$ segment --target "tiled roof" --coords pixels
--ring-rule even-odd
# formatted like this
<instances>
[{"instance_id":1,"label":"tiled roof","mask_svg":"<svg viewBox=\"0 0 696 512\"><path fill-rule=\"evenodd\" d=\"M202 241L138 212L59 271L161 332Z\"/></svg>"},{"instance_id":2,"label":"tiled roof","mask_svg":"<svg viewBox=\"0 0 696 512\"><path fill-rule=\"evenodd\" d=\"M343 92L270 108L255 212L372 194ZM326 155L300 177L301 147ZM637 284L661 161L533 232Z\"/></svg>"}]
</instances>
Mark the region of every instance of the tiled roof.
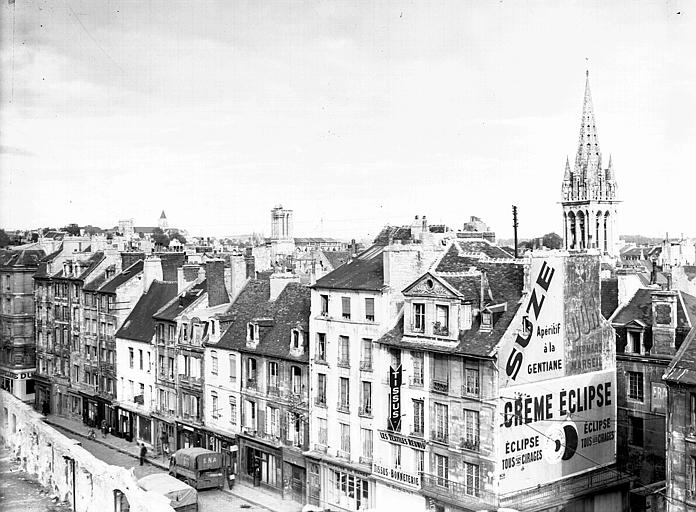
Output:
<instances>
[{"instance_id":1,"label":"tiled roof","mask_svg":"<svg viewBox=\"0 0 696 512\"><path fill-rule=\"evenodd\" d=\"M618 278L602 279L601 282L601 311L604 318L606 319L610 318L618 306Z\"/></svg>"},{"instance_id":2,"label":"tiled roof","mask_svg":"<svg viewBox=\"0 0 696 512\"><path fill-rule=\"evenodd\" d=\"M0 266L5 267L17 267L21 266L38 267L41 260L45 255L44 251L40 249L33 250L4 250L0 251Z\"/></svg>"},{"instance_id":3,"label":"tiled roof","mask_svg":"<svg viewBox=\"0 0 696 512\"><path fill-rule=\"evenodd\" d=\"M98 291L105 293L115 293L119 287L143 271L143 260L138 261L112 278L100 287Z\"/></svg>"},{"instance_id":4,"label":"tiled roof","mask_svg":"<svg viewBox=\"0 0 696 512\"><path fill-rule=\"evenodd\" d=\"M138 341L147 342L151 341L155 333L156 322L153 316L161 307L177 295L177 282L169 282L153 281L148 291L140 298L120 329L116 334L116 338L128 339Z\"/></svg>"},{"instance_id":5,"label":"tiled roof","mask_svg":"<svg viewBox=\"0 0 696 512\"><path fill-rule=\"evenodd\" d=\"M300 238L294 238L294 243L297 244L325 243L341 243L341 241L333 238L314 238L302 237Z\"/></svg>"},{"instance_id":6,"label":"tiled roof","mask_svg":"<svg viewBox=\"0 0 696 512\"><path fill-rule=\"evenodd\" d=\"M467 270L472 266L478 265L478 261L483 258L500 259L513 259L512 255L501 248L485 240L475 239L459 239L455 242L453 242L436 267L436 272L462 272Z\"/></svg>"},{"instance_id":7,"label":"tiled roof","mask_svg":"<svg viewBox=\"0 0 696 512\"><path fill-rule=\"evenodd\" d=\"M378 291L382 289L384 280L383 265L383 253L380 247L377 251L374 245L373 247L365 251L352 260L336 269L318 280L313 286L317 288L339 289L362 290L371 290Z\"/></svg>"},{"instance_id":8,"label":"tiled roof","mask_svg":"<svg viewBox=\"0 0 696 512\"><path fill-rule=\"evenodd\" d=\"M178 315L179 315L202 295L206 290L206 279L201 282L196 284L189 289L184 291L176 297L171 300L159 310L154 313L153 317L157 319L164 320L174 321Z\"/></svg>"},{"instance_id":9,"label":"tiled roof","mask_svg":"<svg viewBox=\"0 0 696 512\"><path fill-rule=\"evenodd\" d=\"M692 328L665 372L664 380L677 383L684 385L696 385L696 341L694 341L696 337L696 328Z\"/></svg>"},{"instance_id":10,"label":"tiled roof","mask_svg":"<svg viewBox=\"0 0 696 512\"><path fill-rule=\"evenodd\" d=\"M275 301L269 301L270 281L250 280L227 313L235 318L215 347L225 348L308 363L308 345L310 306L310 289L299 283L288 283ZM254 348L247 347L247 324L256 318L265 318L273 320L267 329L260 329L260 340ZM301 356L291 352L291 329L301 327L305 336L305 346Z\"/></svg>"}]
</instances>

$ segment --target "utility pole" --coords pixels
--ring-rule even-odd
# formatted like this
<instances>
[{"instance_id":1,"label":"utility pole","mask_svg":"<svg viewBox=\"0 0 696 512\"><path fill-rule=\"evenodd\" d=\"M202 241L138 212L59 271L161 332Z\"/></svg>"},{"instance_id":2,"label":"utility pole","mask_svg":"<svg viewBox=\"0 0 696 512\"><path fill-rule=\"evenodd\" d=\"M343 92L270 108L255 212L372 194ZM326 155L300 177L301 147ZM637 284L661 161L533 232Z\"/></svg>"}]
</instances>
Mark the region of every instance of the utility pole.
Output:
<instances>
[{"instance_id":1,"label":"utility pole","mask_svg":"<svg viewBox=\"0 0 696 512\"><path fill-rule=\"evenodd\" d=\"M518 256L518 230L517 232L518 227L517 206L513 205L512 208L513 221L514 243L514 256L517 260Z\"/></svg>"}]
</instances>

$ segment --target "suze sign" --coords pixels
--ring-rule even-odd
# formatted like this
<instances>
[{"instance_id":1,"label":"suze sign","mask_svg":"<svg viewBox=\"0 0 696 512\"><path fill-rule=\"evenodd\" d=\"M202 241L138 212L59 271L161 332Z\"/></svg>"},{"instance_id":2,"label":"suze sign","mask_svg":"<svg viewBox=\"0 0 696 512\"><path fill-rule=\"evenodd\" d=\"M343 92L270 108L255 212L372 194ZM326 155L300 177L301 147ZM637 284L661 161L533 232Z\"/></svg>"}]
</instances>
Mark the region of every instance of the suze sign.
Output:
<instances>
[{"instance_id":1,"label":"suze sign","mask_svg":"<svg viewBox=\"0 0 696 512\"><path fill-rule=\"evenodd\" d=\"M396 431L400 431L401 423L401 399L402 371L402 366L400 365L396 368L390 367L389 374L390 396L390 401L388 423L389 430Z\"/></svg>"},{"instance_id":2,"label":"suze sign","mask_svg":"<svg viewBox=\"0 0 696 512\"><path fill-rule=\"evenodd\" d=\"M563 281L564 275L564 261L562 256L549 256L542 258L533 258L531 263L532 289L513 322L518 322L518 330L508 335L501 347L501 357L508 386L565 376L564 337Z\"/></svg>"}]
</instances>

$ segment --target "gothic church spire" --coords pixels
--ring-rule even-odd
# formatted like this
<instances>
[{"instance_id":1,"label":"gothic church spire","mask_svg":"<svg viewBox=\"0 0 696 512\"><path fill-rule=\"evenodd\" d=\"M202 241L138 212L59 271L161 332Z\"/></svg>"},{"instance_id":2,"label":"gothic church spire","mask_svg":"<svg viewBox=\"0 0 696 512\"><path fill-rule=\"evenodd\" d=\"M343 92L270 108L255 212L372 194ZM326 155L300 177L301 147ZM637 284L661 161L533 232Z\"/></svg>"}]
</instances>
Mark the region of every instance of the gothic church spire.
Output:
<instances>
[{"instance_id":1,"label":"gothic church spire","mask_svg":"<svg viewBox=\"0 0 696 512\"><path fill-rule=\"evenodd\" d=\"M586 71L586 80L581 122L580 133L575 165L576 171L580 171L581 174L591 179L597 170L601 168L601 155L595 123L594 113L589 81L589 71Z\"/></svg>"}]
</instances>

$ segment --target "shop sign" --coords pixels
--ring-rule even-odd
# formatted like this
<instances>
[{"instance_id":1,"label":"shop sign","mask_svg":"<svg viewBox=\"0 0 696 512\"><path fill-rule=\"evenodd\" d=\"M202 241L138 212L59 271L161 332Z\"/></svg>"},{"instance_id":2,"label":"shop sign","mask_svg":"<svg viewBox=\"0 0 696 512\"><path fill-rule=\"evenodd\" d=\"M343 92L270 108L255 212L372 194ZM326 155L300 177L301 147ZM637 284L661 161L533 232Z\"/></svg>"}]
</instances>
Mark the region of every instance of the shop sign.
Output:
<instances>
[{"instance_id":1,"label":"shop sign","mask_svg":"<svg viewBox=\"0 0 696 512\"><path fill-rule=\"evenodd\" d=\"M389 468L373 462L373 474L404 484L417 488L420 488L420 480L419 476L407 473L397 468Z\"/></svg>"},{"instance_id":2,"label":"shop sign","mask_svg":"<svg viewBox=\"0 0 696 512\"><path fill-rule=\"evenodd\" d=\"M401 426L401 396L400 389L402 382L402 367L400 364L396 369L390 366L389 374L390 396L390 405L388 421L388 426L391 431L399 431Z\"/></svg>"},{"instance_id":3,"label":"shop sign","mask_svg":"<svg viewBox=\"0 0 696 512\"><path fill-rule=\"evenodd\" d=\"M653 412L666 413L667 389L665 384L661 383L651 383L651 411Z\"/></svg>"},{"instance_id":4,"label":"shop sign","mask_svg":"<svg viewBox=\"0 0 696 512\"><path fill-rule=\"evenodd\" d=\"M378 431L381 439L389 442L396 443L411 447L417 449L422 450L426 450L426 445L425 441L418 439L413 439L393 432L387 431Z\"/></svg>"},{"instance_id":5,"label":"shop sign","mask_svg":"<svg viewBox=\"0 0 696 512\"><path fill-rule=\"evenodd\" d=\"M35 372L25 372L15 373L10 371L4 370L0 370L0 376L12 379L26 379L33 378Z\"/></svg>"},{"instance_id":6,"label":"shop sign","mask_svg":"<svg viewBox=\"0 0 696 512\"><path fill-rule=\"evenodd\" d=\"M499 487L501 493L508 493L545 484L613 463L616 459L616 379L614 370L609 370L556 379L552 383L546 382L532 383L505 389L500 403L503 419L498 456Z\"/></svg>"}]
</instances>

